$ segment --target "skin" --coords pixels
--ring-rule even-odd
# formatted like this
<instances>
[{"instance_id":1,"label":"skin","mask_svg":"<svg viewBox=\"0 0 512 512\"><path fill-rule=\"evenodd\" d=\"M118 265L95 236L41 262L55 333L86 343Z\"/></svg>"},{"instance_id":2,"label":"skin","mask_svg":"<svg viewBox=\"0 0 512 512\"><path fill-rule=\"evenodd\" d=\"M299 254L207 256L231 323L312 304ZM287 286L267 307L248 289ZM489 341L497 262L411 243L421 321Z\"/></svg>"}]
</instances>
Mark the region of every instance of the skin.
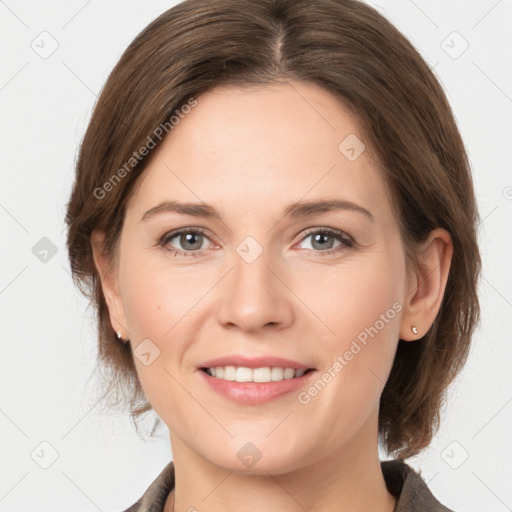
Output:
<instances>
[{"instance_id":1,"label":"skin","mask_svg":"<svg viewBox=\"0 0 512 512\"><path fill-rule=\"evenodd\" d=\"M410 341L421 337L433 323L441 305L453 249L449 233L437 228L425 243L420 272L407 271L400 235L385 184L365 151L352 162L337 147L350 133L365 141L356 120L337 98L315 85L293 82L240 89L220 86L198 97L198 105L177 125L153 158L129 203L112 273L101 251L103 236L96 231L92 238L95 261L100 274L113 328L129 339L133 350L148 337L161 353L148 367L134 358L141 384L156 413L169 428L177 483L167 500L165 509L218 512L286 511L392 512L397 500L387 491L379 463L377 430L379 399L392 366L399 338ZM308 404L301 404L294 391L262 405L240 405L218 394L204 383L196 368L207 359L231 354L272 355L293 359L318 370L306 391L366 327L372 326L397 301L402 308ZM350 200L371 211L374 221L352 210L326 212L303 218L283 218L284 208L297 201L333 198ZM140 220L145 212L165 200L211 204L222 214L222 220L165 212ZM247 236L253 237L264 252L249 264L235 250ZM189 241L177 235L164 247L158 243L163 235L182 227L203 228L207 233ZM334 235L319 240L305 231L310 228L330 228L353 238L357 245L349 247ZM247 442L254 443L262 457L253 467L246 467L236 455ZM198 256L172 255L171 249L203 253ZM339 252L325 256L323 251L342 246ZM412 324L418 327L419 335L412 334Z\"/></svg>"}]
</instances>

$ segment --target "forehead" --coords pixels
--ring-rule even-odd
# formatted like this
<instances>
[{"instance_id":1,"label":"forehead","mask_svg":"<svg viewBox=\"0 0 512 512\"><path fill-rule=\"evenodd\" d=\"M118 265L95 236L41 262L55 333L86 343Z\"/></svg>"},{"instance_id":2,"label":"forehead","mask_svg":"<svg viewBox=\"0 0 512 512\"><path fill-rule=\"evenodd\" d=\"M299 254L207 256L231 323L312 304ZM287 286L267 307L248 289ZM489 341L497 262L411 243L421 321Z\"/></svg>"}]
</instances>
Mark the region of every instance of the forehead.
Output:
<instances>
[{"instance_id":1,"label":"forehead","mask_svg":"<svg viewBox=\"0 0 512 512\"><path fill-rule=\"evenodd\" d=\"M314 84L299 82L290 82L282 84L273 84L243 87L227 86L217 87L197 97L198 105L179 123L180 133L177 137L174 132L166 142L166 146L185 140L203 150L213 150L213 146L232 147L243 143L245 149L256 150L260 142L265 142L265 148L259 147L259 153L264 153L263 149L277 149L278 153L288 150L300 150L320 146L337 150L339 137L350 133L362 135L357 120L340 100L327 91ZM308 139L308 148L303 148L302 143Z\"/></svg>"},{"instance_id":2,"label":"forehead","mask_svg":"<svg viewBox=\"0 0 512 512\"><path fill-rule=\"evenodd\" d=\"M363 149L365 137L356 118L340 100L317 85L299 82L242 88L229 86L217 87L197 97L197 105L182 117L161 146L146 170L132 202L139 212L152 206L158 199L195 201L202 200L214 204L234 206L238 214L267 206L270 199L276 206L296 200L323 197L342 197L376 210L389 208L385 184Z\"/></svg>"}]
</instances>

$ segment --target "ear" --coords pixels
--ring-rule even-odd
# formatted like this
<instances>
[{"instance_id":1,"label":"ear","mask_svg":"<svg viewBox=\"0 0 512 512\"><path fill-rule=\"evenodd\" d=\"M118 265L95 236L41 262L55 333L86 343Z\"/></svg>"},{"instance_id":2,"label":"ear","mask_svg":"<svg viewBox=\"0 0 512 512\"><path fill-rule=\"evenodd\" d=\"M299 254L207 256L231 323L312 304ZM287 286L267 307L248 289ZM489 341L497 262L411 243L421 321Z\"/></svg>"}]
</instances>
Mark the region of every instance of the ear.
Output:
<instances>
[{"instance_id":1,"label":"ear","mask_svg":"<svg viewBox=\"0 0 512 512\"><path fill-rule=\"evenodd\" d=\"M103 232L93 231L91 235L91 243L94 262L97 270L100 277L102 289L109 312L110 321L114 332L120 331L123 340L127 340L130 336L127 328L127 324L124 306L119 290L117 274L112 261L108 257L104 249L104 244L105 236Z\"/></svg>"},{"instance_id":2,"label":"ear","mask_svg":"<svg viewBox=\"0 0 512 512\"><path fill-rule=\"evenodd\" d=\"M424 336L434 322L441 306L448 277L453 253L453 243L450 235L444 228L437 228L430 233L427 240L423 243L420 255L420 263L417 273L411 273L408 280L407 293L404 302L404 312L401 319L400 338L406 341L412 341ZM411 326L416 326L418 333L414 334Z\"/></svg>"}]
</instances>

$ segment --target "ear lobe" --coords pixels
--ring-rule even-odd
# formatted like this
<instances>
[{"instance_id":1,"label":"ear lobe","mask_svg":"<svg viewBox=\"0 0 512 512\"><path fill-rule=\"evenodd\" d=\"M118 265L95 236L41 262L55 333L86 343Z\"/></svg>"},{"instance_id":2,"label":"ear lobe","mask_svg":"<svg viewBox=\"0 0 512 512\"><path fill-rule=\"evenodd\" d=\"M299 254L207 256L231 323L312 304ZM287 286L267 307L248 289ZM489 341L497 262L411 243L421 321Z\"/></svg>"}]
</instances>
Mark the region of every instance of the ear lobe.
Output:
<instances>
[{"instance_id":1,"label":"ear lobe","mask_svg":"<svg viewBox=\"0 0 512 512\"><path fill-rule=\"evenodd\" d=\"M94 262L100 278L103 293L109 312L110 319L112 327L115 332L121 331L128 334L127 324L122 299L120 294L114 265L104 250L105 235L103 232L93 231L91 235L91 243Z\"/></svg>"},{"instance_id":2,"label":"ear lobe","mask_svg":"<svg viewBox=\"0 0 512 512\"><path fill-rule=\"evenodd\" d=\"M402 318L400 333L400 338L406 341L412 341L424 336L434 322L442 303L450 269L453 252L453 245L450 234L443 228L435 228L423 245L420 255L418 272L413 275L414 285L406 298L405 311ZM413 325L417 327L418 335L413 334L411 329Z\"/></svg>"}]
</instances>

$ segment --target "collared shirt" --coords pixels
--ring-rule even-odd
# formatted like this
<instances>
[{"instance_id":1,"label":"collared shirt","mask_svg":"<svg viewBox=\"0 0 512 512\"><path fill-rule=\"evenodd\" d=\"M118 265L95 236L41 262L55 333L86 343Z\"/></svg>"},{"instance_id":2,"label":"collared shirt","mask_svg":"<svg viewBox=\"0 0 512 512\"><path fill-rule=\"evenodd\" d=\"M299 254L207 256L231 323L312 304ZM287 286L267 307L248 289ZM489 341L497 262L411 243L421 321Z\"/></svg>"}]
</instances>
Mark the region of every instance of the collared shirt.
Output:
<instances>
[{"instance_id":1,"label":"collared shirt","mask_svg":"<svg viewBox=\"0 0 512 512\"><path fill-rule=\"evenodd\" d=\"M404 462L399 460L381 461L382 472L389 492L397 498L396 506L393 512L455 512L442 505L433 495L420 475ZM123 512L163 512L168 495L174 487L175 481L174 465L172 460L160 473L137 502Z\"/></svg>"}]
</instances>

